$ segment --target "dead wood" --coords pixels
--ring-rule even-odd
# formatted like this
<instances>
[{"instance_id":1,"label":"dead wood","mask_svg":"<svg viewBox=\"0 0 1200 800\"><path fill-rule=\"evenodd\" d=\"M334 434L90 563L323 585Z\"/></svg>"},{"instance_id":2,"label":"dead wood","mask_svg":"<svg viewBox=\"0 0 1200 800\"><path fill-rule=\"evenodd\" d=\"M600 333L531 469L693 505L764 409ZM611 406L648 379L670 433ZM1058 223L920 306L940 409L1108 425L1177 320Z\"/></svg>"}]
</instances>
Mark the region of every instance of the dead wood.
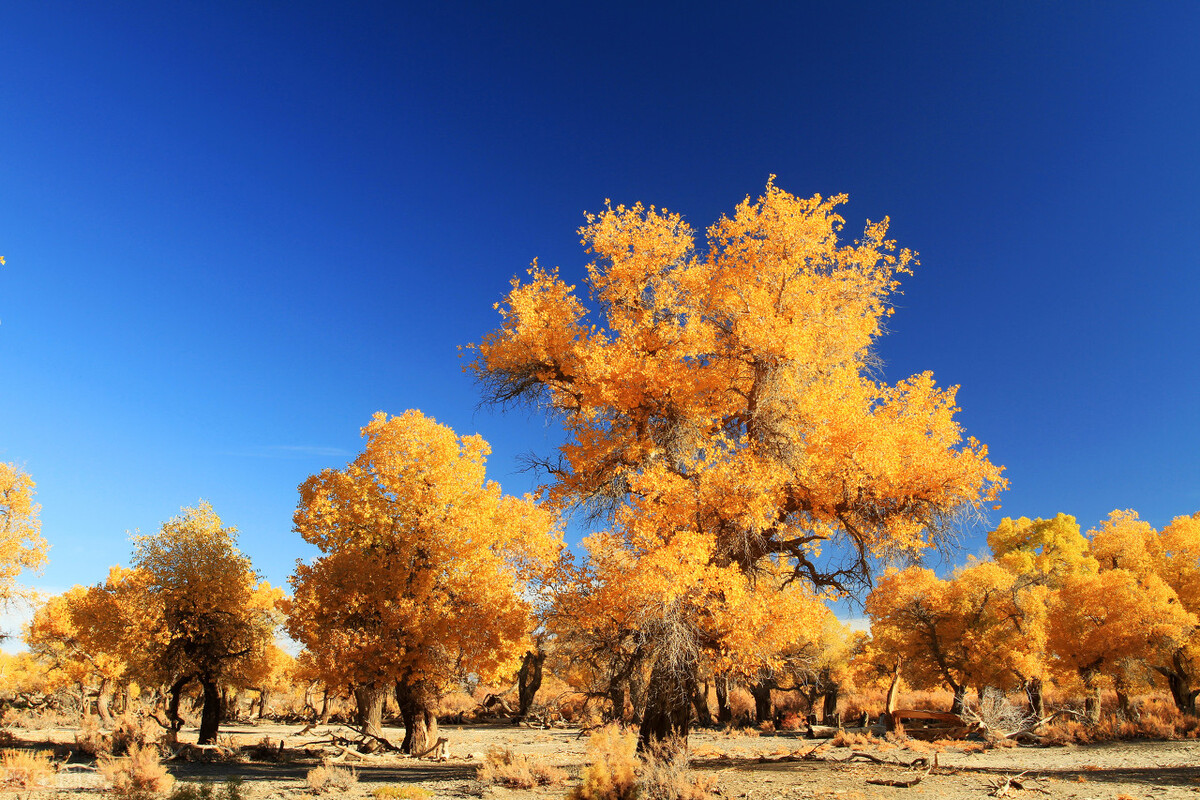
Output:
<instances>
[{"instance_id":1,"label":"dead wood","mask_svg":"<svg viewBox=\"0 0 1200 800\"><path fill-rule=\"evenodd\" d=\"M1041 786L1031 785L1034 781L1041 781L1041 778L1023 779L1028 771L1024 771L1016 775L1006 777L1001 780L996 780L989 783L991 789L988 794L993 797L1005 797L1014 789L1021 791L1032 791L1048 795L1048 790Z\"/></svg>"},{"instance_id":2,"label":"dead wood","mask_svg":"<svg viewBox=\"0 0 1200 800\"><path fill-rule=\"evenodd\" d=\"M923 756L918 757L907 763L899 760L882 759L869 753L856 751L845 761L858 760L865 760L884 765L901 766L907 769L924 767L924 771L918 775L908 779L868 779L867 784L904 788L909 788L918 784L931 773L932 769L937 765L937 754L931 760Z\"/></svg>"}]
</instances>

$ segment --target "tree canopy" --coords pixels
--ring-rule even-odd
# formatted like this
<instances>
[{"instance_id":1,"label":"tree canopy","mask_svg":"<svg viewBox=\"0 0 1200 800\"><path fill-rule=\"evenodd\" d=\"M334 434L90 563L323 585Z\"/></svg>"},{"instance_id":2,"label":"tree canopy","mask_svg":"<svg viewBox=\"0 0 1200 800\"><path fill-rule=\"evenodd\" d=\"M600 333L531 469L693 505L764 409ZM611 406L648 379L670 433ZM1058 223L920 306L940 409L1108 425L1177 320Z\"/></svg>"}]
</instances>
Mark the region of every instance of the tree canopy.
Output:
<instances>
[{"instance_id":1,"label":"tree canopy","mask_svg":"<svg viewBox=\"0 0 1200 800\"><path fill-rule=\"evenodd\" d=\"M556 457L542 459L553 503L587 508L607 526L586 541L602 609L626 608L625 617L670 646L657 655L660 672L694 673L694 653L701 648L730 651L740 646L743 624L789 613L778 604L795 601L800 609L824 590L841 591L866 581L872 556L919 551L939 541L955 514L992 500L1006 484L983 444L962 435L954 389L939 388L927 372L889 384L878 378L873 344L891 311L889 298L917 258L887 238L888 221L868 222L858 240L838 242L844 219L835 212L846 196L798 198L769 183L764 194L707 228L704 248L683 216L650 206L609 206L580 229L583 245L596 259L586 268L592 311L575 287L536 263L500 304L501 326L476 346L472 367L491 403L535 403L560 420L567 436ZM642 741L687 727L682 717L647 712ZM689 695L685 687L674 687L666 695Z\"/></svg>"},{"instance_id":2,"label":"tree canopy","mask_svg":"<svg viewBox=\"0 0 1200 800\"><path fill-rule=\"evenodd\" d=\"M377 710L385 688L394 686L406 725L405 751L422 750L433 720L430 707L451 679L473 672L486 679L515 672L527 645L531 608L527 588L555 561L561 542L556 517L529 498L510 497L484 475L489 447L480 436L458 437L452 430L415 410L393 418L379 412L362 431L367 446L344 470L326 469L300 486L301 499L294 518L297 532L324 554L311 564L297 563L288 620L289 633L308 648L327 685L353 685ZM372 724L362 720L374 735L381 735L376 709Z\"/></svg>"}]
</instances>

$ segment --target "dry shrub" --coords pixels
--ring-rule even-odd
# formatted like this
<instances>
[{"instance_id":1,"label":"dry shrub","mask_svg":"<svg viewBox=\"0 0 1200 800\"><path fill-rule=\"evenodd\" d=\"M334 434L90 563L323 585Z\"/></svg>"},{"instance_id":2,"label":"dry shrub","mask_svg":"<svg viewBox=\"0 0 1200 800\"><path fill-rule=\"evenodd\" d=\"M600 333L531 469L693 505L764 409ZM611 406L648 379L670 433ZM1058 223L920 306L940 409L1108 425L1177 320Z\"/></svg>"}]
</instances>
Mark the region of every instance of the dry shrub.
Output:
<instances>
[{"instance_id":1,"label":"dry shrub","mask_svg":"<svg viewBox=\"0 0 1200 800\"><path fill-rule=\"evenodd\" d=\"M531 760L526 755L515 753L506 748L494 748L487 753L484 763L477 770L477 779L485 783L498 783L506 787L526 789L544 785L557 785L567 780L569 774L563 769Z\"/></svg>"},{"instance_id":2,"label":"dry shrub","mask_svg":"<svg viewBox=\"0 0 1200 800\"><path fill-rule=\"evenodd\" d=\"M287 755L284 749L284 738L279 739L278 745L272 741L269 735L264 735L259 741L241 750L243 754L253 761L268 762L280 762L287 759Z\"/></svg>"},{"instance_id":3,"label":"dry shrub","mask_svg":"<svg viewBox=\"0 0 1200 800\"><path fill-rule=\"evenodd\" d=\"M439 717L446 717L458 715L465 715L473 711L480 704L473 696L463 691L452 691L438 699L436 712Z\"/></svg>"},{"instance_id":4,"label":"dry shrub","mask_svg":"<svg viewBox=\"0 0 1200 800\"><path fill-rule=\"evenodd\" d=\"M734 688L730 691L728 696L729 702L734 718L737 719L747 715L753 718L755 713L756 706L753 696L747 689L739 686Z\"/></svg>"},{"instance_id":5,"label":"dry shrub","mask_svg":"<svg viewBox=\"0 0 1200 800\"><path fill-rule=\"evenodd\" d=\"M911 691L902 692L898 699L898 708L907 709L921 709L949 711L953 704L953 692L946 689Z\"/></svg>"},{"instance_id":6,"label":"dry shrub","mask_svg":"<svg viewBox=\"0 0 1200 800\"><path fill-rule=\"evenodd\" d=\"M1114 714L1105 715L1098 724L1090 725L1073 718L1061 718L1039 730L1039 734L1049 744L1086 744L1119 740L1142 739L1162 740L1196 738L1200 729L1200 719L1180 713L1173 703L1157 697L1149 697L1141 703L1139 717L1135 720L1126 719Z\"/></svg>"},{"instance_id":7,"label":"dry shrub","mask_svg":"<svg viewBox=\"0 0 1200 800\"><path fill-rule=\"evenodd\" d=\"M374 788L370 794L377 800L429 800L434 795L430 790L423 787L410 785L389 785Z\"/></svg>"},{"instance_id":8,"label":"dry shrub","mask_svg":"<svg viewBox=\"0 0 1200 800\"><path fill-rule=\"evenodd\" d=\"M779 729L783 731L793 732L802 729L806 727L806 719L799 714L794 712L789 712L784 715L780 722Z\"/></svg>"},{"instance_id":9,"label":"dry shrub","mask_svg":"<svg viewBox=\"0 0 1200 800\"><path fill-rule=\"evenodd\" d=\"M131 713L125 713L116 719L111 734L110 740L111 748L110 752L114 755L122 755L131 751L135 747L142 749L157 749L159 743L163 737L163 729L158 723Z\"/></svg>"},{"instance_id":10,"label":"dry shrub","mask_svg":"<svg viewBox=\"0 0 1200 800\"><path fill-rule=\"evenodd\" d=\"M864 712L870 717L876 720L886 706L886 690L879 688L857 691L843 698L840 703L844 719L850 720L860 718Z\"/></svg>"},{"instance_id":11,"label":"dry shrub","mask_svg":"<svg viewBox=\"0 0 1200 800\"><path fill-rule=\"evenodd\" d=\"M590 737L587 750L591 762L583 772L583 782L572 790L569 797L575 800L637 800L639 792L638 769L641 765L635 753L637 736L634 732L623 732L618 725L610 725L596 732Z\"/></svg>"},{"instance_id":12,"label":"dry shrub","mask_svg":"<svg viewBox=\"0 0 1200 800\"><path fill-rule=\"evenodd\" d=\"M98 720L94 717L89 715L82 719L79 730L75 734L75 743L77 748L90 756L97 757L104 755L112 755L111 738L101 731Z\"/></svg>"},{"instance_id":13,"label":"dry shrub","mask_svg":"<svg viewBox=\"0 0 1200 800\"><path fill-rule=\"evenodd\" d=\"M836 747L856 747L880 743L877 738L868 733L860 733L848 732L844 730L838 730L829 743Z\"/></svg>"},{"instance_id":14,"label":"dry shrub","mask_svg":"<svg viewBox=\"0 0 1200 800\"><path fill-rule=\"evenodd\" d=\"M314 793L322 793L335 790L346 791L354 786L358 781L357 773L351 768L346 768L325 764L309 771L306 777L307 787Z\"/></svg>"},{"instance_id":15,"label":"dry shrub","mask_svg":"<svg viewBox=\"0 0 1200 800\"><path fill-rule=\"evenodd\" d=\"M169 800L244 800L243 783L241 779L236 778L227 782L221 791L217 791L211 782L189 783L179 784L171 794Z\"/></svg>"},{"instance_id":16,"label":"dry shrub","mask_svg":"<svg viewBox=\"0 0 1200 800\"><path fill-rule=\"evenodd\" d=\"M129 746L127 755L123 757L101 756L98 762L99 773L110 783L115 794L123 800L147 800L168 793L175 781L162 764L157 750L152 747L143 747L135 743Z\"/></svg>"},{"instance_id":17,"label":"dry shrub","mask_svg":"<svg viewBox=\"0 0 1200 800\"><path fill-rule=\"evenodd\" d=\"M0 758L0 781L9 787L31 788L48 781L55 771L48 755L28 750L4 750Z\"/></svg>"},{"instance_id":18,"label":"dry shrub","mask_svg":"<svg viewBox=\"0 0 1200 800\"><path fill-rule=\"evenodd\" d=\"M669 740L655 745L646 756L640 771L640 792L638 796L641 800L703 800L712 794L716 783L716 776L700 777L689 768L686 747L681 740Z\"/></svg>"}]
</instances>

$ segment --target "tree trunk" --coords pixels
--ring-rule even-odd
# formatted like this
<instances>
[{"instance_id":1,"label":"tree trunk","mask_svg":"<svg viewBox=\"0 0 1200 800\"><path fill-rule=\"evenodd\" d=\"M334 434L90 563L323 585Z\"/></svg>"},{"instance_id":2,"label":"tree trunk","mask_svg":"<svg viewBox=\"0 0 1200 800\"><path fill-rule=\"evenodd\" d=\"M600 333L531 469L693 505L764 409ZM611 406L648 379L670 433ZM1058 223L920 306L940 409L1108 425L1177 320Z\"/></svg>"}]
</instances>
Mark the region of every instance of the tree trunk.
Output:
<instances>
[{"instance_id":1,"label":"tree trunk","mask_svg":"<svg viewBox=\"0 0 1200 800\"><path fill-rule=\"evenodd\" d=\"M953 698L951 712L961 716L965 713L966 707L966 687L952 684L953 694Z\"/></svg>"},{"instance_id":2,"label":"tree trunk","mask_svg":"<svg viewBox=\"0 0 1200 800\"><path fill-rule=\"evenodd\" d=\"M113 723L113 718L111 713L110 706L113 695L113 686L114 682L111 678L105 677L101 679L98 691L96 703L97 711L102 727L111 728Z\"/></svg>"},{"instance_id":3,"label":"tree trunk","mask_svg":"<svg viewBox=\"0 0 1200 800\"><path fill-rule=\"evenodd\" d=\"M901 677L900 673L901 668L900 664L896 664L893 669L890 683L887 691L885 705L885 722L888 731L895 731L897 727L894 714L896 710Z\"/></svg>"},{"instance_id":4,"label":"tree trunk","mask_svg":"<svg viewBox=\"0 0 1200 800\"><path fill-rule=\"evenodd\" d=\"M646 705L639 732L638 751L644 752L656 744L678 736L685 748L691 720L691 699L696 687L695 665L669 665L657 660L652 670L646 692Z\"/></svg>"},{"instance_id":5,"label":"tree trunk","mask_svg":"<svg viewBox=\"0 0 1200 800\"><path fill-rule=\"evenodd\" d=\"M1101 712L1101 689L1097 686L1088 686L1088 693L1085 698L1085 718L1088 723L1092 725L1096 725L1100 722Z\"/></svg>"},{"instance_id":6,"label":"tree trunk","mask_svg":"<svg viewBox=\"0 0 1200 800\"><path fill-rule=\"evenodd\" d=\"M1025 684L1025 692L1030 705L1031 712L1036 719L1040 720L1046 717L1042 680L1038 676L1027 680Z\"/></svg>"},{"instance_id":7,"label":"tree trunk","mask_svg":"<svg viewBox=\"0 0 1200 800\"><path fill-rule=\"evenodd\" d=\"M646 706L647 685L645 680L640 657L636 657L631 667L628 677L629 696L631 708L630 722L640 725L644 717L643 713Z\"/></svg>"},{"instance_id":8,"label":"tree trunk","mask_svg":"<svg viewBox=\"0 0 1200 800\"><path fill-rule=\"evenodd\" d=\"M179 713L179 708L181 701L183 691L195 676L191 675L176 680L169 690L170 698L167 708L167 715L172 727L172 731L178 732L184 725L184 721Z\"/></svg>"},{"instance_id":9,"label":"tree trunk","mask_svg":"<svg viewBox=\"0 0 1200 800\"><path fill-rule=\"evenodd\" d=\"M222 697L215 679L202 676L201 683L203 690L203 704L200 728L198 738L198 745L215 744L222 714Z\"/></svg>"},{"instance_id":10,"label":"tree trunk","mask_svg":"<svg viewBox=\"0 0 1200 800\"><path fill-rule=\"evenodd\" d=\"M611 708L607 721L612 722L622 722L624 718L626 693L624 680L619 679L615 679L610 682L608 692Z\"/></svg>"},{"instance_id":11,"label":"tree trunk","mask_svg":"<svg viewBox=\"0 0 1200 800\"><path fill-rule=\"evenodd\" d=\"M834 720L838 712L838 705L840 688L837 684L829 683L824 693L822 716L823 721L828 725Z\"/></svg>"},{"instance_id":12,"label":"tree trunk","mask_svg":"<svg viewBox=\"0 0 1200 800\"><path fill-rule=\"evenodd\" d=\"M519 709L513 723L518 723L528 716L537 692L540 688L542 680L543 663L546 657L546 653L540 649L536 652L526 651L517 677Z\"/></svg>"},{"instance_id":13,"label":"tree trunk","mask_svg":"<svg viewBox=\"0 0 1200 800\"><path fill-rule=\"evenodd\" d=\"M760 724L771 720L771 714L772 710L771 701L771 689L774 682L769 679L761 679L751 686L751 693L755 701L755 706L756 722Z\"/></svg>"},{"instance_id":14,"label":"tree trunk","mask_svg":"<svg viewBox=\"0 0 1200 800\"><path fill-rule=\"evenodd\" d=\"M259 689L259 701L257 717L260 720L264 718L265 710L270 698L270 691L265 687Z\"/></svg>"},{"instance_id":15,"label":"tree trunk","mask_svg":"<svg viewBox=\"0 0 1200 800\"><path fill-rule=\"evenodd\" d=\"M718 713L717 720L719 724L728 724L732 722L733 716L732 709L729 697L731 687L728 675L722 673L715 676L715 685Z\"/></svg>"},{"instance_id":16,"label":"tree trunk","mask_svg":"<svg viewBox=\"0 0 1200 800\"><path fill-rule=\"evenodd\" d=\"M696 713L697 725L704 727L712 726L712 718L708 703L708 697L709 685L706 681L703 685L698 685L692 697L692 702Z\"/></svg>"},{"instance_id":17,"label":"tree trunk","mask_svg":"<svg viewBox=\"0 0 1200 800\"><path fill-rule=\"evenodd\" d=\"M405 735L401 748L402 752L412 755L422 754L436 742L438 734L438 720L432 709L435 699L423 684L412 685L397 683L395 689L395 697L405 728Z\"/></svg>"},{"instance_id":18,"label":"tree trunk","mask_svg":"<svg viewBox=\"0 0 1200 800\"><path fill-rule=\"evenodd\" d=\"M382 726L382 713L386 692L384 688L373 684L357 686L353 689L356 703L356 719L359 726L367 735L381 738L385 738Z\"/></svg>"},{"instance_id":19,"label":"tree trunk","mask_svg":"<svg viewBox=\"0 0 1200 800\"><path fill-rule=\"evenodd\" d=\"M235 720L239 718L240 691L237 688L226 685L221 687L220 691L222 707L222 719Z\"/></svg>"},{"instance_id":20,"label":"tree trunk","mask_svg":"<svg viewBox=\"0 0 1200 800\"><path fill-rule=\"evenodd\" d=\"M1175 705L1180 712L1192 716L1197 716L1196 700L1200 690L1192 688L1192 677L1185 665L1182 651L1177 651L1172 655L1171 664L1167 667L1154 668L1165 677Z\"/></svg>"},{"instance_id":21,"label":"tree trunk","mask_svg":"<svg viewBox=\"0 0 1200 800\"><path fill-rule=\"evenodd\" d=\"M323 691L322 705L319 717L319 724L328 724L331 714L331 708L329 700L329 689L326 687Z\"/></svg>"}]
</instances>

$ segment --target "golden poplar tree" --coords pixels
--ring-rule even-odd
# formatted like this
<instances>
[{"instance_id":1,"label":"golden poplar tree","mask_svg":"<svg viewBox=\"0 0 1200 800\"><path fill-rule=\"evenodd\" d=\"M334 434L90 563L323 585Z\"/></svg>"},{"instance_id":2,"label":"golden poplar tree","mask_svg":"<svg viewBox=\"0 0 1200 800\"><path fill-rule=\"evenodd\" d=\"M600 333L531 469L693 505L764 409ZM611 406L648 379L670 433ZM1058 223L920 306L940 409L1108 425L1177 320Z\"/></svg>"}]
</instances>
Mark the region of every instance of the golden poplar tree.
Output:
<instances>
[{"instance_id":1,"label":"golden poplar tree","mask_svg":"<svg viewBox=\"0 0 1200 800\"><path fill-rule=\"evenodd\" d=\"M406 729L403 751L420 753L437 734L433 705L449 682L471 671L485 680L514 673L528 645L531 606L527 596L530 583L555 561L561 542L556 517L530 499L507 496L484 475L489 447L480 436L463 436L412 409L395 418L379 412L362 431L366 449L343 470L327 469L304 482L294 519L297 532L323 552L312 564L297 563L287 623L290 634L305 645L327 687L353 686L365 731L381 737L379 714L386 691L393 687Z\"/></svg>"},{"instance_id":2,"label":"golden poplar tree","mask_svg":"<svg viewBox=\"0 0 1200 800\"><path fill-rule=\"evenodd\" d=\"M589 508L606 526L585 543L597 579L593 610L616 610L653 641L651 684L640 742L687 732L687 705L702 650L735 661L765 655L743 626L808 608L823 592L849 589L865 580L872 557L936 545L955 513L992 500L1005 483L983 445L964 436L956 417L955 390L939 388L927 372L889 384L877 378L873 341L882 333L898 278L916 263L915 255L887 238L888 221L869 222L857 240L840 242L842 196L798 198L770 183L759 200L747 199L707 229L703 247L683 216L650 206L609 206L580 229L583 245L596 258L587 268L589 303L555 271L534 265L498 306L502 325L475 347L472 365L490 403L534 403L561 422L566 438L556 457L544 460L554 503Z\"/></svg>"},{"instance_id":3,"label":"golden poplar tree","mask_svg":"<svg viewBox=\"0 0 1200 800\"><path fill-rule=\"evenodd\" d=\"M177 708L181 691L193 681L198 681L204 691L199 742L207 745L215 741L222 715L220 684L245 664L264 657L264 652L272 645L277 624L273 605L279 594L266 583L260 583L248 557L237 549L236 528L225 526L209 504L203 503L164 523L157 534L135 537L133 562L139 590L132 598L140 636L130 638L144 645L146 654L139 659L143 673L153 683L171 683L172 715L178 724Z\"/></svg>"},{"instance_id":4,"label":"golden poplar tree","mask_svg":"<svg viewBox=\"0 0 1200 800\"><path fill-rule=\"evenodd\" d=\"M125 656L128 645L122 640L130 636L112 596L99 587L77 586L50 598L36 610L25 632L25 641L31 652L49 666L49 671L69 675L72 683L83 686L95 683L96 689L96 708L102 724L109 727L113 721L109 706L117 686L128 681L128 667Z\"/></svg>"}]
</instances>

